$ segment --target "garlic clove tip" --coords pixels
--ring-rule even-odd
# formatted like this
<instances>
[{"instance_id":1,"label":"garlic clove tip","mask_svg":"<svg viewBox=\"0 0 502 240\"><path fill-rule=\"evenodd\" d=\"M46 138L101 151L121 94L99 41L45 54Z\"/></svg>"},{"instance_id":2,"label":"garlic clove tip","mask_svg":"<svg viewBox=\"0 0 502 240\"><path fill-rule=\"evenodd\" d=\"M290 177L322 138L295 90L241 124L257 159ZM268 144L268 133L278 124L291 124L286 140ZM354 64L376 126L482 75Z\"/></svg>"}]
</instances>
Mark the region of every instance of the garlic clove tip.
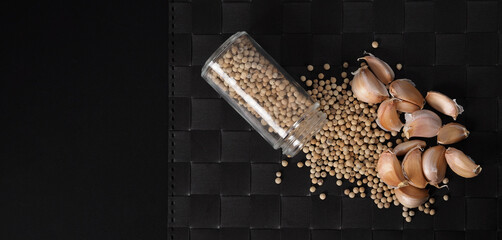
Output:
<instances>
[{"instance_id":1,"label":"garlic clove tip","mask_svg":"<svg viewBox=\"0 0 502 240\"><path fill-rule=\"evenodd\" d=\"M404 180L404 181L398 184L397 188L399 188L404 187L409 185L409 181L408 180Z\"/></svg>"},{"instance_id":2,"label":"garlic clove tip","mask_svg":"<svg viewBox=\"0 0 502 240\"><path fill-rule=\"evenodd\" d=\"M478 175L482 170L482 167L479 165L473 170L474 174Z\"/></svg>"}]
</instances>

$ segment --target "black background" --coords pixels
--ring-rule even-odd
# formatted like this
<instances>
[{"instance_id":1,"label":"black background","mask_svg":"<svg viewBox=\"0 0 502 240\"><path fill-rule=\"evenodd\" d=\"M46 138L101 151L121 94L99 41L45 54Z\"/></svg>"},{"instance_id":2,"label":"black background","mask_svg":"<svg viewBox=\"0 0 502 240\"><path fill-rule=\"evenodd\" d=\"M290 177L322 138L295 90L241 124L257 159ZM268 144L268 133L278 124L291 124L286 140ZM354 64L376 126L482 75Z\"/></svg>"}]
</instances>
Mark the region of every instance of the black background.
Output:
<instances>
[{"instance_id":1,"label":"black background","mask_svg":"<svg viewBox=\"0 0 502 240\"><path fill-rule=\"evenodd\" d=\"M302 239L438 239L502 239L502 189L500 161L502 157L502 73L500 45L502 41L502 3L498 1L413 1L391 0L358 1L324 0L299 1L274 0L194 0L171 2L169 8L171 16L170 30L169 109L171 115L169 119L169 222L171 239ZM296 157L284 171L282 185L274 185L274 172L280 169L281 153L274 150L211 89L200 76L201 67L210 54L231 34L245 29L296 79L306 72L305 65L330 63L333 69L326 74L339 76L342 62L348 61L353 72L356 58L362 55L363 50L368 50L387 61L392 67L401 62L404 67L396 76L411 78L423 93L433 89L457 99L466 111L458 120L472 132L469 138L457 145L484 167L478 178L462 179L449 171L450 188L435 192L437 213L434 217L418 213L410 224L401 217L401 209L396 207L386 210L378 210L370 199L350 199L343 195L333 178L328 178L325 185L313 195L308 192L309 183L308 170L295 168L296 163L303 156ZM377 50L371 49L370 44L375 39L381 44ZM328 194L326 201L318 200L320 190ZM439 200L444 193L450 193L450 202Z\"/></svg>"},{"instance_id":2,"label":"black background","mask_svg":"<svg viewBox=\"0 0 502 240\"><path fill-rule=\"evenodd\" d=\"M167 45L167 1L87 1L80 3L73 1L53 1L14 5L8 2L1 3L0 97L3 141L0 162L0 239L167 239L167 70L168 66Z\"/></svg>"}]
</instances>

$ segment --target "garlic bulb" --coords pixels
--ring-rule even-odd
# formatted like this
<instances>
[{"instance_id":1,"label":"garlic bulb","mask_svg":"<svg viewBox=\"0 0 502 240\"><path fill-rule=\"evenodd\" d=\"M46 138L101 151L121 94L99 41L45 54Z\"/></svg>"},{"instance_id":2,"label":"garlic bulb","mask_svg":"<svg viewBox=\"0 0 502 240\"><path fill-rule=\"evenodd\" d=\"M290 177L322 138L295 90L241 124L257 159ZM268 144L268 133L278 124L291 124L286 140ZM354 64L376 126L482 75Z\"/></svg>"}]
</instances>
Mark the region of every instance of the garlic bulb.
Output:
<instances>
[{"instance_id":1,"label":"garlic bulb","mask_svg":"<svg viewBox=\"0 0 502 240\"><path fill-rule=\"evenodd\" d=\"M409 141L403 142L397 145L393 150L393 151L396 155L397 156L403 156L407 153L413 148L414 148L418 146L422 148L423 148L426 146L426 142L421 140L411 140Z\"/></svg>"},{"instance_id":2,"label":"garlic bulb","mask_svg":"<svg viewBox=\"0 0 502 240\"><path fill-rule=\"evenodd\" d=\"M445 153L445 157L449 167L457 174L465 178L471 178L477 176L482 170L481 166L476 164L470 157L466 155L461 151L453 147L449 147Z\"/></svg>"},{"instance_id":3,"label":"garlic bulb","mask_svg":"<svg viewBox=\"0 0 502 240\"><path fill-rule=\"evenodd\" d=\"M429 91L427 94L426 99L427 103L435 109L440 112L448 116L451 116L455 121L457 117L457 116L463 112L463 107L457 104L455 99L452 100L452 99L445 95L441 93L433 91Z\"/></svg>"},{"instance_id":4,"label":"garlic bulb","mask_svg":"<svg viewBox=\"0 0 502 240\"><path fill-rule=\"evenodd\" d=\"M422 151L421 147L417 146L410 150L405 156L402 163L402 168L404 177L408 180L409 184L418 188L425 188L428 182L427 181L422 170Z\"/></svg>"},{"instance_id":5,"label":"garlic bulb","mask_svg":"<svg viewBox=\"0 0 502 240\"><path fill-rule=\"evenodd\" d=\"M409 114L410 113L405 114L406 123L403 130L407 138L414 137L427 137L427 138L436 136L442 124L440 117L435 113L429 110L419 110Z\"/></svg>"},{"instance_id":6,"label":"garlic bulb","mask_svg":"<svg viewBox=\"0 0 502 240\"><path fill-rule=\"evenodd\" d=\"M412 113L418 110L420 110L420 107L414 104L404 100L400 99L396 103L396 107L399 112Z\"/></svg>"},{"instance_id":7,"label":"garlic bulb","mask_svg":"<svg viewBox=\"0 0 502 240\"><path fill-rule=\"evenodd\" d=\"M389 91L392 96L403 100L407 101L416 105L421 109L424 107L425 101L422 95L415 87L415 85L411 80L407 79L400 79L393 81L389 86Z\"/></svg>"},{"instance_id":8,"label":"garlic bulb","mask_svg":"<svg viewBox=\"0 0 502 240\"><path fill-rule=\"evenodd\" d=\"M470 134L466 127L458 123L448 123L440 128L439 133L438 131L437 142L440 144L453 144L467 138Z\"/></svg>"},{"instance_id":9,"label":"garlic bulb","mask_svg":"<svg viewBox=\"0 0 502 240\"><path fill-rule=\"evenodd\" d=\"M420 189L413 186L405 186L407 187L400 188L395 190L395 194L399 202L404 206L410 208L415 208L419 206L424 203L428 199L429 195L428 193L428 189Z\"/></svg>"},{"instance_id":10,"label":"garlic bulb","mask_svg":"<svg viewBox=\"0 0 502 240\"><path fill-rule=\"evenodd\" d=\"M390 66L388 64L377 57L376 57L370 53L365 52L366 55L366 53L369 55L356 59L359 61L360 59L364 59L368 64L371 70L374 74L382 83L387 84L388 84L394 80L394 76L395 76L394 72Z\"/></svg>"},{"instance_id":11,"label":"garlic bulb","mask_svg":"<svg viewBox=\"0 0 502 240\"><path fill-rule=\"evenodd\" d=\"M384 84L379 81L375 76L368 68L367 66L363 66L356 71L353 79L350 83L352 88L352 91L357 99L366 103L376 104L381 102L390 97Z\"/></svg>"},{"instance_id":12,"label":"garlic bulb","mask_svg":"<svg viewBox=\"0 0 502 240\"><path fill-rule=\"evenodd\" d=\"M408 183L404 177L401 165L395 154L391 150L386 150L381 154L376 168L379 178L390 187L395 188L403 187L408 185Z\"/></svg>"},{"instance_id":13,"label":"garlic bulb","mask_svg":"<svg viewBox=\"0 0 502 240\"><path fill-rule=\"evenodd\" d=\"M445 158L445 147L441 146L442 145L438 145L428 149L423 153L422 158L422 166L424 175L427 180L429 184L439 188L438 184L442 182L445 177L447 165Z\"/></svg>"},{"instance_id":14,"label":"garlic bulb","mask_svg":"<svg viewBox=\"0 0 502 240\"><path fill-rule=\"evenodd\" d=\"M376 122L380 127L381 128L386 131L394 131L399 132L404 124L401 121L397 112L395 103L400 100L392 98L394 99L388 99L384 101L380 104L377 112L378 116L376 120Z\"/></svg>"}]
</instances>

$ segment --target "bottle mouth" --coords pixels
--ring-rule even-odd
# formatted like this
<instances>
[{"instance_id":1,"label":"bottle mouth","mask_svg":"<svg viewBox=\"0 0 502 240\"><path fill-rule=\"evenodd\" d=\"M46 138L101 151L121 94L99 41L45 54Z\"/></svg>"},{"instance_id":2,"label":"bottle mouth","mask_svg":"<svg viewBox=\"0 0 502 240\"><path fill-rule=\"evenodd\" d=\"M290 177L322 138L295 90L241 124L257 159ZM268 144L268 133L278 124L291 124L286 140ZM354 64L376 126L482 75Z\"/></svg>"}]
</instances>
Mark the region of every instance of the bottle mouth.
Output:
<instances>
[{"instance_id":1,"label":"bottle mouth","mask_svg":"<svg viewBox=\"0 0 502 240\"><path fill-rule=\"evenodd\" d=\"M318 110L320 104L316 102L309 111L304 114L291 128L286 136L283 141L277 143L282 149L282 153L288 157L292 157L299 153L308 141L310 141L313 136L319 132L327 121L326 114Z\"/></svg>"}]
</instances>

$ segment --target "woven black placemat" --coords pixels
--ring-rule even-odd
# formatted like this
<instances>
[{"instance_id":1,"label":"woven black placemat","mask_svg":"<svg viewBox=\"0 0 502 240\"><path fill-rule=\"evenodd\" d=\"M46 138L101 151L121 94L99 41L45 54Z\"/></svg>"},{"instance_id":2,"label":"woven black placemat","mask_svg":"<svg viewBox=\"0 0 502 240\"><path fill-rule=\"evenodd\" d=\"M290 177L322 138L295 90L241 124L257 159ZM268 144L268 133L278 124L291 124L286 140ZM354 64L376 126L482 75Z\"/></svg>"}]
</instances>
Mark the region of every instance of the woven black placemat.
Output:
<instances>
[{"instance_id":1,"label":"woven black placemat","mask_svg":"<svg viewBox=\"0 0 502 240\"><path fill-rule=\"evenodd\" d=\"M0 107L2 127L0 134L3 140L0 152L0 240L24 240L41 239L62 240L91 239L95 240L132 239L154 240L167 238L167 139L167 73L168 64L167 1L4 1L0 10L0 27L2 36L0 42Z\"/></svg>"},{"instance_id":2,"label":"woven black placemat","mask_svg":"<svg viewBox=\"0 0 502 240\"><path fill-rule=\"evenodd\" d=\"M499 164L502 157L502 58L499 49L502 42L502 3L495 1L401 1L395 0L355 1L326 0L298 1L263 0L241 1L194 0L169 2L170 25L169 122L169 211L168 226L171 240L228 239L313 239L496 239L501 236L502 184L498 177L502 169ZM446 174L450 179L450 202L438 201L436 216L418 214L410 224L405 222L398 207L380 211L369 199L348 199L330 177L322 189L329 195L325 201L319 200L318 192L310 195L308 169L297 169L295 163L303 157L297 156L283 172L283 184L274 184L274 172L280 169L281 153L272 149L200 76L201 66L210 54L230 35L241 30L247 31L290 73L298 79L307 64L329 63L337 68L345 61L353 62L365 50L370 50L393 66L399 62L405 66L397 75L412 79L423 92L433 89L443 92L457 99L467 111L458 119L470 129L471 135L463 144L463 150L484 166L481 175L473 179L457 178L451 171ZM375 50L369 48L373 40L380 42L380 47Z\"/></svg>"}]
</instances>

